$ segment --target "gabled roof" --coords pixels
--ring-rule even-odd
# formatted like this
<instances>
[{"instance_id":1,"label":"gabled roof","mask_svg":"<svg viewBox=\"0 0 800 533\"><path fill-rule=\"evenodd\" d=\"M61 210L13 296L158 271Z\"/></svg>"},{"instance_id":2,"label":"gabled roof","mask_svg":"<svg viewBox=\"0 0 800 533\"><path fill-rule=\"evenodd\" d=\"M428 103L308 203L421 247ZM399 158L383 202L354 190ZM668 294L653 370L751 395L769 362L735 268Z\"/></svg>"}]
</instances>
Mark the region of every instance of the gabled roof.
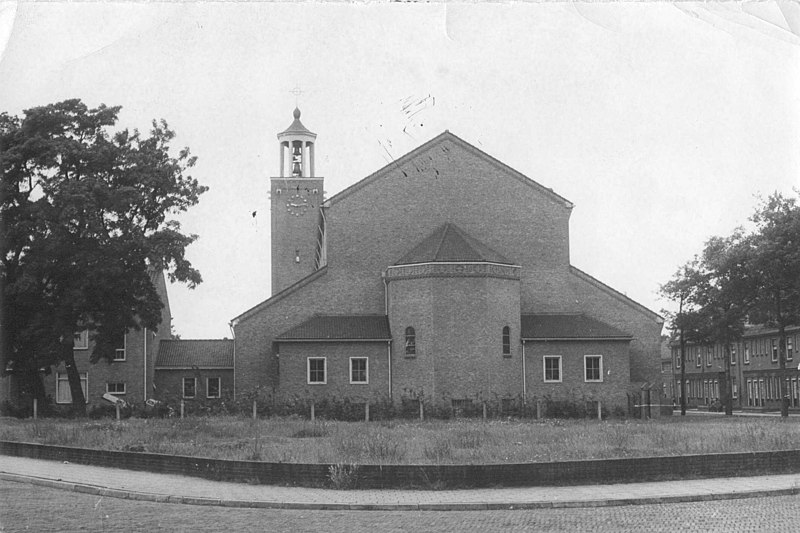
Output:
<instances>
[{"instance_id":1,"label":"gabled roof","mask_svg":"<svg viewBox=\"0 0 800 533\"><path fill-rule=\"evenodd\" d=\"M470 236L453 224L447 223L438 228L395 264L399 265L434 262L490 262L506 264L512 264L507 259L484 244Z\"/></svg>"},{"instance_id":2,"label":"gabled roof","mask_svg":"<svg viewBox=\"0 0 800 533\"><path fill-rule=\"evenodd\" d=\"M604 340L631 340L632 336L606 323L579 313L555 313L551 314L522 314L521 319L521 338L527 340L577 340L581 339Z\"/></svg>"},{"instance_id":3,"label":"gabled roof","mask_svg":"<svg viewBox=\"0 0 800 533\"><path fill-rule=\"evenodd\" d=\"M399 169L403 174L405 165L413 160L426 151L449 141L462 148L479 158L484 160L497 167L511 176L542 193L552 201L568 209L572 209L573 205L570 201L559 195L549 188L545 187L502 162L465 141L449 131L445 131L422 145L411 151L347 188L341 191L326 201L325 205L330 206L343 199L363 187L380 178L388 173Z\"/></svg>"},{"instance_id":4,"label":"gabled roof","mask_svg":"<svg viewBox=\"0 0 800 533\"><path fill-rule=\"evenodd\" d=\"M234 368L234 341L226 339L220 340L161 340L155 366L162 369L177 368Z\"/></svg>"},{"instance_id":5,"label":"gabled roof","mask_svg":"<svg viewBox=\"0 0 800 533\"><path fill-rule=\"evenodd\" d=\"M316 315L308 320L276 337L276 341L291 342L314 341L386 341L391 340L388 318L384 315L347 315L343 316L321 315Z\"/></svg>"}]
</instances>

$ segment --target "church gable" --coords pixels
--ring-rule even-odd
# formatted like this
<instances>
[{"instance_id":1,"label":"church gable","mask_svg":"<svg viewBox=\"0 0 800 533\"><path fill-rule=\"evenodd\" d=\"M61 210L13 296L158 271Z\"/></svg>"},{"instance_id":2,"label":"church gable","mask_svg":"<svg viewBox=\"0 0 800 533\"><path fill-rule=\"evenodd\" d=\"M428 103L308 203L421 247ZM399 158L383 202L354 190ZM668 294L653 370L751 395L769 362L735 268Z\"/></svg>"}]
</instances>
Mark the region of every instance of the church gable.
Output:
<instances>
[{"instance_id":1,"label":"church gable","mask_svg":"<svg viewBox=\"0 0 800 533\"><path fill-rule=\"evenodd\" d=\"M395 264L399 265L433 262L488 262L510 264L510 261L484 244L468 235L453 224L447 223L438 228L427 238L414 248Z\"/></svg>"}]
</instances>

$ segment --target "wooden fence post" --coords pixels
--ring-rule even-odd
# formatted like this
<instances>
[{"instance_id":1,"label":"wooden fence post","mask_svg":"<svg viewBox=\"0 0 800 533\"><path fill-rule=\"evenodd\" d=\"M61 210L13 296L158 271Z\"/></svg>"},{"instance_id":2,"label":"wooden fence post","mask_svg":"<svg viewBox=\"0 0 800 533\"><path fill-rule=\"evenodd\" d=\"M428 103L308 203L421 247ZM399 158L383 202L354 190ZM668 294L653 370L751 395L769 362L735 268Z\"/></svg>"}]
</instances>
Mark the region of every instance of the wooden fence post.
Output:
<instances>
[{"instance_id":1,"label":"wooden fence post","mask_svg":"<svg viewBox=\"0 0 800 533\"><path fill-rule=\"evenodd\" d=\"M368 422L369 422L370 418L370 406L369 402L366 402L365 405L365 421Z\"/></svg>"},{"instance_id":2,"label":"wooden fence post","mask_svg":"<svg viewBox=\"0 0 800 533\"><path fill-rule=\"evenodd\" d=\"M252 412L252 416L253 420L256 420L257 418L257 401L255 398L253 401Z\"/></svg>"},{"instance_id":3,"label":"wooden fence post","mask_svg":"<svg viewBox=\"0 0 800 533\"><path fill-rule=\"evenodd\" d=\"M541 402L538 398L536 401L536 418L537 420L542 418L541 413L542 415Z\"/></svg>"},{"instance_id":4,"label":"wooden fence post","mask_svg":"<svg viewBox=\"0 0 800 533\"><path fill-rule=\"evenodd\" d=\"M312 401L311 405L310 414L310 418L313 423L315 420L315 405Z\"/></svg>"},{"instance_id":5,"label":"wooden fence post","mask_svg":"<svg viewBox=\"0 0 800 533\"><path fill-rule=\"evenodd\" d=\"M34 397L33 402L33 419L37 421L38 415L38 399Z\"/></svg>"},{"instance_id":6,"label":"wooden fence post","mask_svg":"<svg viewBox=\"0 0 800 533\"><path fill-rule=\"evenodd\" d=\"M484 422L487 418L487 408L485 400L482 404L483 416L483 417Z\"/></svg>"},{"instance_id":7,"label":"wooden fence post","mask_svg":"<svg viewBox=\"0 0 800 533\"><path fill-rule=\"evenodd\" d=\"M597 403L597 418L598 420L602 420L602 405L600 400L598 400Z\"/></svg>"},{"instance_id":8,"label":"wooden fence post","mask_svg":"<svg viewBox=\"0 0 800 533\"><path fill-rule=\"evenodd\" d=\"M181 419L183 419L185 415L185 402L182 398L180 405L180 415Z\"/></svg>"},{"instance_id":9,"label":"wooden fence post","mask_svg":"<svg viewBox=\"0 0 800 533\"><path fill-rule=\"evenodd\" d=\"M120 403L122 402L117 402L113 405L115 405L116 415L116 420L118 423L121 419L120 410Z\"/></svg>"},{"instance_id":10,"label":"wooden fence post","mask_svg":"<svg viewBox=\"0 0 800 533\"><path fill-rule=\"evenodd\" d=\"M419 418L420 420L424 420L424 412L423 401L421 400L419 400Z\"/></svg>"}]
</instances>

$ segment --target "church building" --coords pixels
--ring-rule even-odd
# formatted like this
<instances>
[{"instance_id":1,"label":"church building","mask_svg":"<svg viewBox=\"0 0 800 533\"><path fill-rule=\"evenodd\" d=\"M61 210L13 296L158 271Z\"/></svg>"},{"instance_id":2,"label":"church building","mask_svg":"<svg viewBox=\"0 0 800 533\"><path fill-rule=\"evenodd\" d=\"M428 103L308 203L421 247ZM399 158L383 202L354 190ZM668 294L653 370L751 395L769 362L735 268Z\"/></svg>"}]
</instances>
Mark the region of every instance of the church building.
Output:
<instances>
[{"instance_id":1,"label":"church building","mask_svg":"<svg viewBox=\"0 0 800 533\"><path fill-rule=\"evenodd\" d=\"M602 401L607 408L627 406L628 395L658 382L660 375L660 340L663 318L570 264L569 225L572 203L447 131L332 197L324 198L324 180L315 170L316 135L302 125L298 108L290 127L278 135L280 170L270 181L272 297L233 319L236 395L265 386L276 400L342 398L357 402L413 399L453 407L481 401L529 402L538 399Z\"/></svg>"}]
</instances>

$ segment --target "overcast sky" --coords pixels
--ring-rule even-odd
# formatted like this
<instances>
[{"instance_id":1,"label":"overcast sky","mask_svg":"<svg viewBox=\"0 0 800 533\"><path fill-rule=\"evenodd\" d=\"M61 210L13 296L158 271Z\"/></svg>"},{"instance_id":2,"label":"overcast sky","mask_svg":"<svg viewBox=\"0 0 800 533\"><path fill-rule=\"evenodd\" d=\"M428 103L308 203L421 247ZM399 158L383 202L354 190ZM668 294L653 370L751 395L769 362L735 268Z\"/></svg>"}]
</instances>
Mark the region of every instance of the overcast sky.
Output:
<instances>
[{"instance_id":1,"label":"overcast sky","mask_svg":"<svg viewBox=\"0 0 800 533\"><path fill-rule=\"evenodd\" d=\"M185 338L229 337L228 321L270 296L268 178L278 172L277 133L289 126L297 101L304 125L317 134L316 167L329 197L447 129L574 203L570 242L572 264L657 312L667 304L657 299L657 289L712 236L744 224L761 196L777 190L788 193L800 184L800 9L795 3L506 3L502 4L202 3L157 4L0 2L0 110L20 115L24 109L78 96L90 106L121 104L120 125L146 130L152 118L164 118L177 133L175 149L188 145L199 160L191 175L210 188L195 208L180 217L186 231L201 235L187 254L206 280L194 291L172 284L169 291L175 330Z\"/></svg>"}]
</instances>

